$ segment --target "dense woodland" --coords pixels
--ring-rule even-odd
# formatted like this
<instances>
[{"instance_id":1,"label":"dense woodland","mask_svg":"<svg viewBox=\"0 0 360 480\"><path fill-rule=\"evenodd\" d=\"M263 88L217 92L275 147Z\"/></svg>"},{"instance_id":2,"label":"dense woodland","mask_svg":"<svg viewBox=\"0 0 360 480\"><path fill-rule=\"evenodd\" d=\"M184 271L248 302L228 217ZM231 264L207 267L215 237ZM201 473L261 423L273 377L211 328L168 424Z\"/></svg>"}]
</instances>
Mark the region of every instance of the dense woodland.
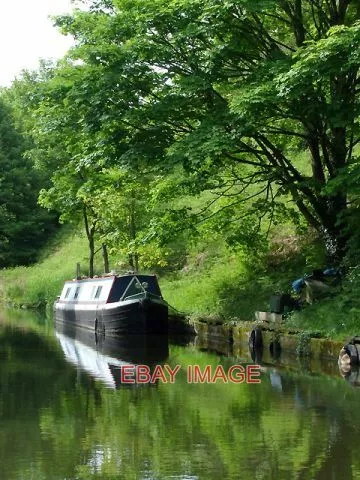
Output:
<instances>
[{"instance_id":1,"label":"dense woodland","mask_svg":"<svg viewBox=\"0 0 360 480\"><path fill-rule=\"evenodd\" d=\"M3 267L32 262L36 261L38 257L38 250L45 245L47 238L56 230L56 215L48 213L37 204L39 189L46 185L45 177L38 171L34 169L31 160L25 156L30 144L28 140L14 125L14 120L7 104L1 101L0 106L0 199L0 265Z\"/></svg>"},{"instance_id":2,"label":"dense woodland","mask_svg":"<svg viewBox=\"0 0 360 480\"><path fill-rule=\"evenodd\" d=\"M360 2L356 0L191 0L83 0L71 14L53 19L58 29L75 38L75 46L57 63L43 62L36 72L24 72L2 95L0 132L1 138L2 185L0 206L1 236L0 262L3 266L33 262L44 238L54 229L54 219L84 226L89 247L90 275L94 272L94 254L103 243L120 262L131 268L183 268L189 246L210 238L220 238L231 250L251 263L264 265L286 249L289 263L303 251L302 266L345 265L351 269L359 265L359 184Z\"/></svg>"}]
</instances>

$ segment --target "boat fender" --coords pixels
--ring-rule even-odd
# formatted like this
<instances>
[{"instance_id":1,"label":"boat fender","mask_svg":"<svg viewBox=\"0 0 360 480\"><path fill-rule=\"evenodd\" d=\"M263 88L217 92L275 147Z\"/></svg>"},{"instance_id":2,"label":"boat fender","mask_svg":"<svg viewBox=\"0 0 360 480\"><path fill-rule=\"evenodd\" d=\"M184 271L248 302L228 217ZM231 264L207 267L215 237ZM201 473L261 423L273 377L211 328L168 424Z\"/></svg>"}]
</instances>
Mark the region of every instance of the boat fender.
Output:
<instances>
[{"instance_id":1,"label":"boat fender","mask_svg":"<svg viewBox=\"0 0 360 480\"><path fill-rule=\"evenodd\" d=\"M263 341L261 328L257 327L251 331L249 338L249 347L252 349L261 349L263 346Z\"/></svg>"}]
</instances>

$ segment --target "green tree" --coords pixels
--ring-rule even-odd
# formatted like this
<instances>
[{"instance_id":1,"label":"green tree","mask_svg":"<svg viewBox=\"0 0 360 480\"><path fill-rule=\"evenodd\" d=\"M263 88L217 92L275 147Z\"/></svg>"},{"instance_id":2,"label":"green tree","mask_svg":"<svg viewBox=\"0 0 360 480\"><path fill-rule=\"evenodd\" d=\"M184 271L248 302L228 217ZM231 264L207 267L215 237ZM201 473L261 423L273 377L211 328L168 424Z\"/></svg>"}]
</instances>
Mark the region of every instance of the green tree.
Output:
<instances>
[{"instance_id":1,"label":"green tree","mask_svg":"<svg viewBox=\"0 0 360 480\"><path fill-rule=\"evenodd\" d=\"M75 65L70 61L66 60L57 66L43 65L38 74L25 73L24 77L16 83L16 88L19 93L19 100L27 114L28 119L27 130L31 127L33 144L28 153L40 170L48 174L50 178L49 185L40 192L40 205L59 213L61 222L72 221L76 223L82 219L89 245L89 274L93 277L96 242L107 243L113 252L119 251L128 258L128 265L136 271L139 267L140 254L147 266L161 263L161 250L152 248L152 255L141 243L140 234L148 221L147 217L151 212L150 191L158 176L139 165L137 170L127 168L118 161L115 150L117 145L109 133L91 125L93 112L90 107L96 104L96 88L90 96L88 89L92 85L93 67ZM96 115L101 115L101 104Z\"/></svg>"},{"instance_id":2,"label":"green tree","mask_svg":"<svg viewBox=\"0 0 360 480\"><path fill-rule=\"evenodd\" d=\"M94 258L96 251L96 236L100 230L100 219L96 212L96 196L99 189L104 185L103 166L100 160L93 161L91 151L91 139L81 126L82 111L73 104L67 104L66 99L62 102L62 92L73 86L69 79L55 78L56 65L49 63L42 63L38 72L25 72L19 80L15 81L8 94L17 108L19 123L30 138L27 153L41 173L48 176L48 180L41 190L39 196L39 203L49 210L58 213L60 222L72 222L76 225L82 222L88 240L89 250L89 274L92 278L94 271ZM20 112L24 113L21 118Z\"/></svg>"},{"instance_id":3,"label":"green tree","mask_svg":"<svg viewBox=\"0 0 360 480\"><path fill-rule=\"evenodd\" d=\"M24 155L27 145L27 140L16 130L10 108L1 99L0 104L0 222L0 266L5 267L20 264L28 264L36 260L38 250L46 241L49 235L54 231L55 225L54 217L50 215L37 205L37 197L44 180L33 168L33 163Z\"/></svg>"},{"instance_id":4,"label":"green tree","mask_svg":"<svg viewBox=\"0 0 360 480\"><path fill-rule=\"evenodd\" d=\"M76 93L76 100L87 108L86 129L101 132L117 162L129 164L162 162L168 170L181 161L191 178L194 192L219 186L219 171L235 169L234 183L238 192L251 191L248 199L261 206L258 216L263 214L265 197L270 218L281 196L291 197L294 205L311 227L318 231L333 258L343 257L347 240L344 211L348 209L346 188L334 189L332 185L340 172L357 162L354 152L359 141L358 108L360 10L356 1L341 0L337 2L301 0L228 1L222 4L213 0L154 2L115 0L111 2L89 2L90 10L59 18L57 22L64 32L73 34L78 44L71 54L72 58L81 62L83 94ZM306 165L298 165L295 159L305 149L308 159Z\"/></svg>"}]
</instances>

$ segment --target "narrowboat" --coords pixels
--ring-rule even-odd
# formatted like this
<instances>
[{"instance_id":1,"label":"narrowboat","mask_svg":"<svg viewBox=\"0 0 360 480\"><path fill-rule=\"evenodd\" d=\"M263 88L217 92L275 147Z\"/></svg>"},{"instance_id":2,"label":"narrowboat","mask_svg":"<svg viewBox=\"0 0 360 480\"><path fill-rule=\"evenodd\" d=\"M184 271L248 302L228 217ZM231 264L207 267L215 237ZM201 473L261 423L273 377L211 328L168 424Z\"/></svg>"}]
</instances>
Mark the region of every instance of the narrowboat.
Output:
<instances>
[{"instance_id":1,"label":"narrowboat","mask_svg":"<svg viewBox=\"0 0 360 480\"><path fill-rule=\"evenodd\" d=\"M134 334L168 334L168 306L163 298L155 275L143 275L130 273L123 275L112 275L94 278L77 279L65 282L62 292L54 304L55 320L71 324L76 327L83 327L94 331L113 335Z\"/></svg>"}]
</instances>

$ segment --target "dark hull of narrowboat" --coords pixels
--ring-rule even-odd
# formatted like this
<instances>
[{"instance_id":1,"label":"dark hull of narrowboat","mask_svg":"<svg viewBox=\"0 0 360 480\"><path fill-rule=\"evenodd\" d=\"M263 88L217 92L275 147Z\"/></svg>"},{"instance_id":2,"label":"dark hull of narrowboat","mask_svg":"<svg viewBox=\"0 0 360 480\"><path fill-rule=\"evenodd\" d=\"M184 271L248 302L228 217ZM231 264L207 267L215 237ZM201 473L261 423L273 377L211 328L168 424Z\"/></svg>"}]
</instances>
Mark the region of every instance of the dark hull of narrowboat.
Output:
<instances>
[{"instance_id":1,"label":"dark hull of narrowboat","mask_svg":"<svg viewBox=\"0 0 360 480\"><path fill-rule=\"evenodd\" d=\"M56 302L54 306L56 322L61 322L68 323L76 327L84 328L98 332L102 334L118 335L137 334L168 334L168 307L166 303L160 300L152 300L146 299L146 302L137 299L120 302L94 305L86 303Z\"/></svg>"}]
</instances>

